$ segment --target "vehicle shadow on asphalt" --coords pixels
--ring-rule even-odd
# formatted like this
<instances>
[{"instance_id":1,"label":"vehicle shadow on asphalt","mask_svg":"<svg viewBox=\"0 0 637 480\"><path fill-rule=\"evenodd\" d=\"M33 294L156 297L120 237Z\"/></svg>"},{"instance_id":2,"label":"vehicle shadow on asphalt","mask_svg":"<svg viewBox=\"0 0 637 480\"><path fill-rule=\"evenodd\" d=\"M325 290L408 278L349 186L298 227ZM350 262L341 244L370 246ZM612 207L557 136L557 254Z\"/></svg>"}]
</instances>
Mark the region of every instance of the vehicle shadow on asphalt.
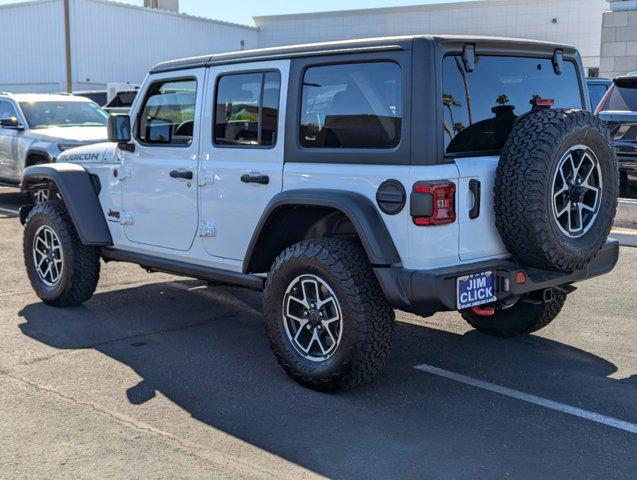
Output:
<instances>
[{"instance_id":1,"label":"vehicle shadow on asphalt","mask_svg":"<svg viewBox=\"0 0 637 480\"><path fill-rule=\"evenodd\" d=\"M260 310L261 296L257 293L229 287L203 288L199 282L187 280L152 284L98 294L83 306L59 310L39 303L26 306L20 313L26 322L19 326L25 335L58 349L94 349L132 368L143 380L124 392L131 404L143 404L160 392L200 421L315 472L333 478L501 478L622 478L631 476L631 434L418 371L412 367L423 363L629 421L637 421L634 400L637 395L637 378L618 380L607 377L617 370L612 363L584 351L537 336L507 341L489 337L474 331L459 334L399 321L392 356L387 366L372 383L343 394L323 394L304 389L287 378L270 353Z\"/></svg>"}]
</instances>

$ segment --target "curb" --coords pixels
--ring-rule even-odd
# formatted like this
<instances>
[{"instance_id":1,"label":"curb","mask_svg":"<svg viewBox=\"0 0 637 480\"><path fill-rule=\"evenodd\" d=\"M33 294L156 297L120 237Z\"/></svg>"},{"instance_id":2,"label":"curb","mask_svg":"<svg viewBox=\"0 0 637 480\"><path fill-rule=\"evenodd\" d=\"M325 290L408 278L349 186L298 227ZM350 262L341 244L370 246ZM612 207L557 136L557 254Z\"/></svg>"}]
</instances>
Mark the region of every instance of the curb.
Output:
<instances>
[{"instance_id":1,"label":"curb","mask_svg":"<svg viewBox=\"0 0 637 480\"><path fill-rule=\"evenodd\" d=\"M637 200L625 199L620 199L618 202L617 212L615 218L615 225L619 227L637 228Z\"/></svg>"},{"instance_id":2,"label":"curb","mask_svg":"<svg viewBox=\"0 0 637 480\"><path fill-rule=\"evenodd\" d=\"M637 229L619 228L615 228L610 232L610 237L615 239L619 241L621 246L637 247Z\"/></svg>"}]
</instances>

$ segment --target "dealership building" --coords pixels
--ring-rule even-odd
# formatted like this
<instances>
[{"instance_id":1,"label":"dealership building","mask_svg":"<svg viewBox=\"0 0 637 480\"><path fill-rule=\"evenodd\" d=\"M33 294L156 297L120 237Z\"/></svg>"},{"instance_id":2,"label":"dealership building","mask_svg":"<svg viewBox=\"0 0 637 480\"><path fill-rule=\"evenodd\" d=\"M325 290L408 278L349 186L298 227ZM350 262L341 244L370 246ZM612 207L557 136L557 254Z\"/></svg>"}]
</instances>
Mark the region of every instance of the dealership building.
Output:
<instances>
[{"instance_id":1,"label":"dealership building","mask_svg":"<svg viewBox=\"0 0 637 480\"><path fill-rule=\"evenodd\" d=\"M588 75L613 75L637 69L637 0L486 0L358 10L254 17L254 25L241 25L179 13L179 0L146 0L144 7L104 0L35 0L30 2L0 6L0 29L3 33L0 51L0 90L19 92L51 92L65 90L69 82L73 90L102 89L109 83L122 82L141 83L150 66L168 59L212 53L299 43L379 36L419 34L468 34L531 38L575 45L581 53ZM210 14L215 15L212 1Z\"/></svg>"}]
</instances>

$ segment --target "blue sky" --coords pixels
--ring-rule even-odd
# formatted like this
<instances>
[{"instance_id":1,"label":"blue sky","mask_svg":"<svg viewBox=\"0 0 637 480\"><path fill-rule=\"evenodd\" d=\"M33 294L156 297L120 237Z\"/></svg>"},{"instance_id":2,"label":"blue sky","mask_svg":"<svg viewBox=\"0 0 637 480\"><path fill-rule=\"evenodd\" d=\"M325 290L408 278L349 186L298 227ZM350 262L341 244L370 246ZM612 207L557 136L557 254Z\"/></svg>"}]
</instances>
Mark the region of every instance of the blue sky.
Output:
<instances>
[{"instance_id":1,"label":"blue sky","mask_svg":"<svg viewBox=\"0 0 637 480\"><path fill-rule=\"evenodd\" d=\"M455 2L461 0L326 0L316 1L298 0L294 1L286 0L242 0L238 1L218 0L180 0L180 8L182 12L194 15L245 24L252 25L252 16L310 12L396 6ZM123 2L138 5L143 5L143 0L118 0ZM21 0L0 0L0 4L21 3Z\"/></svg>"}]
</instances>

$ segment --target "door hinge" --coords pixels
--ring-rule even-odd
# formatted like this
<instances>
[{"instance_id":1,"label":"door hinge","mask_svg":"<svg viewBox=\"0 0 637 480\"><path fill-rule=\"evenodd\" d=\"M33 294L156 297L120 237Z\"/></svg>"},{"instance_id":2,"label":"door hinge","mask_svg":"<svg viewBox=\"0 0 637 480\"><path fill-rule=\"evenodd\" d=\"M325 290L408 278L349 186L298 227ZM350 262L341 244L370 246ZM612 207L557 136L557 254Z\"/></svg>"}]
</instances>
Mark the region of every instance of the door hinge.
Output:
<instances>
[{"instance_id":1,"label":"door hinge","mask_svg":"<svg viewBox=\"0 0 637 480\"><path fill-rule=\"evenodd\" d=\"M214 182L214 173L204 168L202 168L200 172L199 179L199 187L203 187L209 184L213 184Z\"/></svg>"},{"instance_id":2,"label":"door hinge","mask_svg":"<svg viewBox=\"0 0 637 480\"><path fill-rule=\"evenodd\" d=\"M119 223L122 225L132 225L133 223L133 215L129 212L122 211L120 212Z\"/></svg>"},{"instance_id":3,"label":"door hinge","mask_svg":"<svg viewBox=\"0 0 637 480\"><path fill-rule=\"evenodd\" d=\"M132 170L128 167L122 165L122 166L118 167L113 171L113 175L119 180L121 181L130 178L132 175Z\"/></svg>"},{"instance_id":4,"label":"door hinge","mask_svg":"<svg viewBox=\"0 0 637 480\"><path fill-rule=\"evenodd\" d=\"M200 225L200 234L198 234L202 237L214 237L216 234L216 228L214 224L210 222L206 221L202 221Z\"/></svg>"}]
</instances>

